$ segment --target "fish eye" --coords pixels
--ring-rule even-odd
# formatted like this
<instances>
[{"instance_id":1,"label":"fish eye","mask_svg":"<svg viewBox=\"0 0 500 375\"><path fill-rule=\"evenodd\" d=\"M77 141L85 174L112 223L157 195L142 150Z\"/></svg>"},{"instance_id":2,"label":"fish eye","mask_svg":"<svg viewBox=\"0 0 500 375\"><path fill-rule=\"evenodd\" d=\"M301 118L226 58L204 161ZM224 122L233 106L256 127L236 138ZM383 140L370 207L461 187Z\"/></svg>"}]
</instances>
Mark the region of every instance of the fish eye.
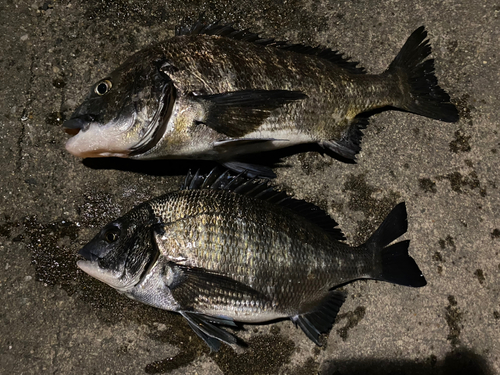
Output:
<instances>
[{"instance_id":1,"label":"fish eye","mask_svg":"<svg viewBox=\"0 0 500 375\"><path fill-rule=\"evenodd\" d=\"M101 96L107 93L111 89L112 85L111 81L106 79L98 83L95 88L95 93Z\"/></svg>"},{"instance_id":2,"label":"fish eye","mask_svg":"<svg viewBox=\"0 0 500 375\"><path fill-rule=\"evenodd\" d=\"M117 228L111 228L104 233L104 240L105 238L106 242L111 243L115 242L119 239L120 233L119 229Z\"/></svg>"}]
</instances>

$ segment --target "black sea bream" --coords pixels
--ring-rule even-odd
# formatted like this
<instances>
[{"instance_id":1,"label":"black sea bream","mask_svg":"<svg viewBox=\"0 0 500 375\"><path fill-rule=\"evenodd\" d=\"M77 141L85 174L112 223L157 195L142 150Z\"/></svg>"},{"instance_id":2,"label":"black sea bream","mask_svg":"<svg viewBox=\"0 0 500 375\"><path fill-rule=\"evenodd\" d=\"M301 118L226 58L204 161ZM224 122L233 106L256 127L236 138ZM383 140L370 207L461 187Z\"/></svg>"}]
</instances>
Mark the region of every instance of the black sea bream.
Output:
<instances>
[{"instance_id":1,"label":"black sea bream","mask_svg":"<svg viewBox=\"0 0 500 375\"><path fill-rule=\"evenodd\" d=\"M425 279L416 263L408 254L409 240L390 244L407 231L407 217L405 203L398 204L366 243L357 247L347 245L337 223L316 206L290 197L262 183L239 176L230 178L227 173L212 172L206 177L188 175L184 189L164 195L141 204L123 216L105 226L79 253L86 259L77 262L82 270L136 301L182 314L192 328L215 352L223 342L234 345L238 339L219 325L236 327L236 322L257 323L290 318L310 339L319 345L319 334L329 332L346 295L335 288L358 279L374 279L414 287L426 286Z\"/></svg>"},{"instance_id":2,"label":"black sea bream","mask_svg":"<svg viewBox=\"0 0 500 375\"><path fill-rule=\"evenodd\" d=\"M360 149L361 131L367 124L366 111L390 106L439 120L453 122L458 120L458 114L447 93L439 87L434 72L434 61L426 58L432 51L423 26L413 32L386 71L378 75L364 74L364 70L335 51L325 48L290 44L262 38L247 31L238 31L229 26L196 24L192 28L179 28L173 38L144 49L133 55L114 71L92 86L89 95L64 124L67 132L73 135L67 142L66 149L74 155L85 158L110 156L137 159L194 159L215 160L234 170L246 170L257 175L266 175L267 169L238 161L244 155L307 143L316 143L347 159L354 159Z\"/></svg>"}]
</instances>

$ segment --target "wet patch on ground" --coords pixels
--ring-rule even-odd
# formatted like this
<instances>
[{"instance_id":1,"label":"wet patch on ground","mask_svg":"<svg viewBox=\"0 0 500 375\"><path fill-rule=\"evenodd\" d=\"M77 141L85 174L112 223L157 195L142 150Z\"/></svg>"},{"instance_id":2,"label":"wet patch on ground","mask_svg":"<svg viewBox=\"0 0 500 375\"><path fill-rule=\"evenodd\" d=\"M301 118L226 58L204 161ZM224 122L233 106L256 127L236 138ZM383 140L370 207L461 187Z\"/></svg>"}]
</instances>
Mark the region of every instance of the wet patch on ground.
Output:
<instances>
[{"instance_id":1,"label":"wet patch on ground","mask_svg":"<svg viewBox=\"0 0 500 375\"><path fill-rule=\"evenodd\" d=\"M66 118L64 114L61 112L52 112L47 115L45 119L45 123L48 125L55 126L62 126L62 125Z\"/></svg>"},{"instance_id":2,"label":"wet patch on ground","mask_svg":"<svg viewBox=\"0 0 500 375\"><path fill-rule=\"evenodd\" d=\"M48 285L61 285L66 292L70 295L74 294L77 283L77 271L76 262L78 258L76 253L71 245L78 237L80 227L76 223L62 220L46 224L38 222L37 217L27 217L23 223L28 241L28 247L32 254L32 263L35 268L35 276L37 281L42 282Z\"/></svg>"},{"instance_id":3,"label":"wet patch on ground","mask_svg":"<svg viewBox=\"0 0 500 375\"><path fill-rule=\"evenodd\" d=\"M485 197L487 193L485 188L482 188L476 172L472 170L468 175L464 176L459 172L453 172L449 174L442 176L435 177L439 180L447 179L450 183L451 189L458 193L463 193L466 191L463 189L475 190L477 189L482 197Z\"/></svg>"},{"instance_id":4,"label":"wet patch on ground","mask_svg":"<svg viewBox=\"0 0 500 375\"><path fill-rule=\"evenodd\" d=\"M340 314L338 314L336 320L336 324L343 320L347 320L343 328L337 329L337 332L344 342L348 337L349 330L353 328L358 325L360 321L365 317L366 308L362 306L358 306L355 310Z\"/></svg>"},{"instance_id":5,"label":"wet patch on ground","mask_svg":"<svg viewBox=\"0 0 500 375\"><path fill-rule=\"evenodd\" d=\"M422 178L420 179L419 180L419 186L424 192L431 193L436 193L437 191L435 182L428 178Z\"/></svg>"},{"instance_id":6,"label":"wet patch on ground","mask_svg":"<svg viewBox=\"0 0 500 375\"><path fill-rule=\"evenodd\" d=\"M323 173L325 168L329 166L333 163L339 161L336 161L332 158L328 156L322 156L316 153L309 152L299 154L297 158L300 164L302 171L307 175L319 173Z\"/></svg>"},{"instance_id":7,"label":"wet patch on ground","mask_svg":"<svg viewBox=\"0 0 500 375\"><path fill-rule=\"evenodd\" d=\"M478 280L480 284L483 284L485 281L485 276L483 270L479 269L477 269L474 273L474 274Z\"/></svg>"},{"instance_id":8,"label":"wet patch on ground","mask_svg":"<svg viewBox=\"0 0 500 375\"><path fill-rule=\"evenodd\" d=\"M457 301L453 295L448 296L449 305L445 309L445 319L447 324L449 328L449 333L447 337L452 347L456 348L460 343L460 334L463 327L462 322L463 318L463 314L459 309Z\"/></svg>"},{"instance_id":9,"label":"wet patch on ground","mask_svg":"<svg viewBox=\"0 0 500 375\"><path fill-rule=\"evenodd\" d=\"M444 263L445 261L442 256L440 252L438 251L436 251L434 255L432 257L433 260L440 263ZM437 266L437 270L439 274L441 274L443 270L443 268L439 263Z\"/></svg>"},{"instance_id":10,"label":"wet patch on ground","mask_svg":"<svg viewBox=\"0 0 500 375\"><path fill-rule=\"evenodd\" d=\"M224 345L219 352L209 355L217 364L224 374L253 375L266 375L277 374L282 366L290 361L291 356L295 350L295 344L290 339L286 339L279 335L259 335L251 338L248 342L248 347L244 354L237 354L230 348Z\"/></svg>"},{"instance_id":11,"label":"wet patch on ground","mask_svg":"<svg viewBox=\"0 0 500 375\"><path fill-rule=\"evenodd\" d=\"M452 190L460 194L466 193L470 191L478 191L481 197L486 197L487 191L485 187L481 183L478 175L474 169L473 170L474 166L471 160L465 160L464 162L468 168L473 169L468 174L464 175L458 171L454 172L448 174L434 177L436 181L447 180L450 182L450 186ZM492 187L495 187L493 183Z\"/></svg>"},{"instance_id":12,"label":"wet patch on ground","mask_svg":"<svg viewBox=\"0 0 500 375\"><path fill-rule=\"evenodd\" d=\"M450 142L449 147L450 147L450 151L454 153L464 152L468 152L472 149L469 143L471 136L466 135L462 130L457 130L455 133L455 138L454 140Z\"/></svg>"},{"instance_id":13,"label":"wet patch on ground","mask_svg":"<svg viewBox=\"0 0 500 375\"><path fill-rule=\"evenodd\" d=\"M453 102L456 106L459 113L459 116L462 122L465 120L471 127L473 125L472 120L472 113L475 109L475 107L469 103L471 99L469 94L466 94L454 99Z\"/></svg>"},{"instance_id":14,"label":"wet patch on ground","mask_svg":"<svg viewBox=\"0 0 500 375\"><path fill-rule=\"evenodd\" d=\"M136 24L140 27L159 27L156 25L164 25L164 29L169 27L173 36L174 27L180 25L191 25L201 19L206 22L213 22L218 19L223 24L234 22L236 28L243 29L251 26L251 31L258 32L267 37L279 37L279 35L272 35L274 31L282 31L298 29L294 25L301 24L300 38L305 34L315 35L322 30L326 30L328 24L326 16L318 16L315 9L307 9L300 0L292 0L284 8L280 2L271 2L264 0L253 1L251 9L245 2L236 2L212 1L208 2L199 0L189 1L172 0L167 3L148 0L138 3L125 0L119 0L111 2L105 2L98 0L90 0L85 7L85 17L91 20L105 25L110 28L119 28L124 25ZM144 47L140 45L129 34L129 43L132 50ZM252 25L239 25L246 19L253 20ZM262 30L262 27L273 25L275 30ZM112 41L118 36L110 35ZM266 14L266 18L262 18L262 11Z\"/></svg>"},{"instance_id":15,"label":"wet patch on ground","mask_svg":"<svg viewBox=\"0 0 500 375\"><path fill-rule=\"evenodd\" d=\"M357 175L348 175L343 189L349 196L349 201L347 205L348 210L361 211L365 214L365 219L358 222L358 231L352 239L353 243L362 243L375 229L400 200L400 194L392 191L386 191L382 192L374 187L367 184L366 179L366 174ZM373 195L379 193L384 195L380 198L374 198Z\"/></svg>"}]
</instances>

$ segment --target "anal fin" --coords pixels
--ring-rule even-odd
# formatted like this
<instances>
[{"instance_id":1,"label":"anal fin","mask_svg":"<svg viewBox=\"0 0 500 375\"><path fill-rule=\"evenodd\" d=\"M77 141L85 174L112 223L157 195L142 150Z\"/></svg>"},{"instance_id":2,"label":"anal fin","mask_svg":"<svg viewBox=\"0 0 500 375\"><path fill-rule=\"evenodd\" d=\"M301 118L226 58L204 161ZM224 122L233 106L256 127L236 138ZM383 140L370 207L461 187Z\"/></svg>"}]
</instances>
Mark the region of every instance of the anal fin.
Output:
<instances>
[{"instance_id":1,"label":"anal fin","mask_svg":"<svg viewBox=\"0 0 500 375\"><path fill-rule=\"evenodd\" d=\"M360 116L353 119L350 125L339 140L332 140L319 142L321 146L329 149L339 155L353 161L361 149L361 141L363 134L362 130L366 128L368 124L368 118L366 117Z\"/></svg>"},{"instance_id":2,"label":"anal fin","mask_svg":"<svg viewBox=\"0 0 500 375\"><path fill-rule=\"evenodd\" d=\"M321 346L319 339L320 334L330 332L336 317L346 297L345 293L338 291L331 291L321 300L318 303L311 311L299 314L291 318L293 322L301 328L309 339L311 339L316 345Z\"/></svg>"}]
</instances>

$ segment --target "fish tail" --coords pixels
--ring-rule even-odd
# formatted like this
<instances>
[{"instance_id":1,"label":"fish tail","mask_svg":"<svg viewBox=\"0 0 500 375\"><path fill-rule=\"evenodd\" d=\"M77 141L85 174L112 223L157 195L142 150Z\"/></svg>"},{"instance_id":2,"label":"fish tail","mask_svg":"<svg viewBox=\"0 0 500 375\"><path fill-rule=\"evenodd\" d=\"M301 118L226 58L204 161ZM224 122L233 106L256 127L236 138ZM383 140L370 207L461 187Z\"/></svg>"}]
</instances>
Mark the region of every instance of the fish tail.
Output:
<instances>
[{"instance_id":1,"label":"fish tail","mask_svg":"<svg viewBox=\"0 0 500 375\"><path fill-rule=\"evenodd\" d=\"M409 240L398 242L392 245L386 246L407 232L407 215L405 203L403 201L393 209L373 235L369 239L365 245L367 249L374 252L375 263L374 274L370 276L374 279L390 282L396 284L414 287L421 287L426 285L426 281L421 271L413 258L408 254Z\"/></svg>"},{"instance_id":2,"label":"fish tail","mask_svg":"<svg viewBox=\"0 0 500 375\"><path fill-rule=\"evenodd\" d=\"M447 122L454 122L458 121L459 117L457 109L450 101L450 97L438 84L437 78L434 73L434 59L425 60L431 52L431 47L424 27L423 25L411 34L404 45L387 70L385 74L396 75L399 79L400 85L403 89L403 100L395 106L402 109L431 118Z\"/></svg>"}]
</instances>

